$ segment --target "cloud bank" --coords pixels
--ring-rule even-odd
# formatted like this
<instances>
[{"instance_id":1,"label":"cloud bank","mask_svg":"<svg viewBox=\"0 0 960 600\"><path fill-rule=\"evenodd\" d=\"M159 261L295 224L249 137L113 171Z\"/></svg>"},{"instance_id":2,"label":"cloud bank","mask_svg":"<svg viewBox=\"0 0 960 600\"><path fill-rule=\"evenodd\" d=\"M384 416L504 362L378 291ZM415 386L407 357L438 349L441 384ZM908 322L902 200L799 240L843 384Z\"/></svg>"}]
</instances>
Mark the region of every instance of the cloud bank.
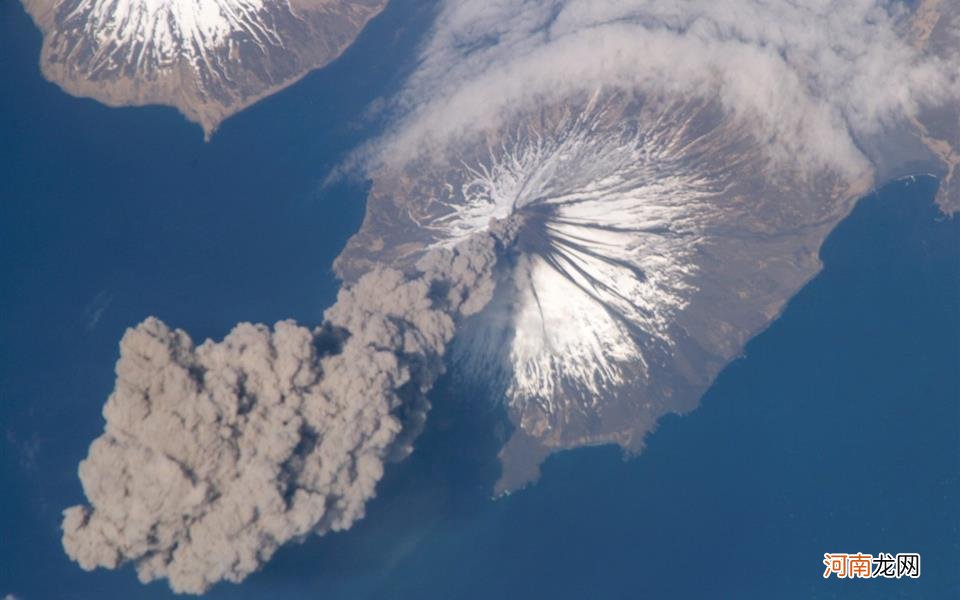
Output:
<instances>
[{"instance_id":1,"label":"cloud bank","mask_svg":"<svg viewBox=\"0 0 960 600\"><path fill-rule=\"evenodd\" d=\"M454 248L427 253L412 276L392 269L376 269L341 291L323 326L313 331L287 320L272 327L240 323L223 341L195 345L187 334L151 317L126 333L120 345L116 387L104 407L105 431L92 445L78 471L89 503L65 510L62 542L67 553L85 569L112 568L132 561L143 583L165 577L176 592L201 593L220 580L239 582L269 559L280 545L309 535L347 529L362 515L388 460L406 457L429 409L425 394L443 368L441 359L458 318L478 312L493 294L492 269L506 229L470 238Z\"/></svg>"},{"instance_id":2,"label":"cloud bank","mask_svg":"<svg viewBox=\"0 0 960 600\"><path fill-rule=\"evenodd\" d=\"M495 128L526 107L557 102L577 92L615 88L673 97L719 98L724 108L766 142L767 150L780 161L808 163L812 171L826 167L855 178L869 168L869 159L858 148L864 139L890 129L917 113L920 107L960 99L960 64L924 55L905 39L909 12L902 4L872 0L817 0L799 3L785 0L746 0L739 2L644 0L533 0L526 2L491 2L487 0L447 0L422 54L421 64L397 102L398 124L377 150L373 168L405 161L425 151L438 151L478 129Z\"/></svg>"}]
</instances>

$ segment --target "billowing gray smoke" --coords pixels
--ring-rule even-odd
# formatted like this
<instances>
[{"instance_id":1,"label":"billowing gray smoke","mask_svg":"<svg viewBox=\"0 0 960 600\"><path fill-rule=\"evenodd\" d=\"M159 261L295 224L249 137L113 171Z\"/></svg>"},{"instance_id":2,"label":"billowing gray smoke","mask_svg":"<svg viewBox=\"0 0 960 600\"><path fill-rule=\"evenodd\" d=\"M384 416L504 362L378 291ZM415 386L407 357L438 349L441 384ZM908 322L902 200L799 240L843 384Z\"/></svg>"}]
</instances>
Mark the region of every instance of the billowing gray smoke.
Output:
<instances>
[{"instance_id":1,"label":"billowing gray smoke","mask_svg":"<svg viewBox=\"0 0 960 600\"><path fill-rule=\"evenodd\" d=\"M266 562L280 545L313 534L346 529L363 516L365 503L373 497L386 461L407 455L429 407L425 395L443 369L441 358L458 318L478 312L491 299L498 248L512 235L504 225L467 240L452 249L426 253L411 276L392 269L376 269L341 291L323 326L313 331L287 320L270 327L241 323L221 342L207 341L196 347L188 335L151 317L126 333L120 345L116 387L105 406L106 432L93 443L78 471L89 503L65 510L63 543L67 553L85 569L112 568L133 561L143 583L165 577L176 592L201 593L220 580L240 581Z\"/></svg>"}]
</instances>

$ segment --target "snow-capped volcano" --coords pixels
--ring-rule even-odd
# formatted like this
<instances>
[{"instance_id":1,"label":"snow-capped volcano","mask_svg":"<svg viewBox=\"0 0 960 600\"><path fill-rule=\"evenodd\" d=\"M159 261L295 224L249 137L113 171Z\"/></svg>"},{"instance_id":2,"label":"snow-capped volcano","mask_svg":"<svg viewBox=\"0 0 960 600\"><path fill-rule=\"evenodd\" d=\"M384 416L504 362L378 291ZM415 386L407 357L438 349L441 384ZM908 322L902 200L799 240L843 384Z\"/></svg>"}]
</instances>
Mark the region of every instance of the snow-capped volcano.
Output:
<instances>
[{"instance_id":1,"label":"snow-capped volcano","mask_svg":"<svg viewBox=\"0 0 960 600\"><path fill-rule=\"evenodd\" d=\"M684 309L694 288L693 276L698 268L692 257L703 240L703 231L715 209L708 201L724 190L723 177L688 159L683 127L638 129L633 123L609 127L606 107L590 103L582 112L562 120L554 131L522 132L505 143L486 163L466 167L468 177L461 191L462 207L424 225L440 232L446 245L486 225L490 218L512 217L521 221L513 269L500 288L511 306L494 309L510 311L510 328L500 331L486 323L461 337L460 354L471 372L479 373L492 367L487 353L499 355L505 342L509 348L509 367L489 374L503 379L508 400L524 413L534 407L539 414L559 414L563 400L576 396L575 407L591 407L603 393L649 371L648 348L673 345L668 329L677 311Z\"/></svg>"},{"instance_id":2,"label":"snow-capped volcano","mask_svg":"<svg viewBox=\"0 0 960 600\"><path fill-rule=\"evenodd\" d=\"M536 476L538 461L555 449L614 442L636 451L663 414L690 410L719 371L742 351L744 342L775 318L788 298L820 268L816 253L830 227L850 210L860 182L845 180L827 168L816 173L794 168L780 156L771 155L747 125L711 98L657 96L613 89L569 96L556 104L512 112L497 125L440 152L429 149L397 172L387 165L375 178L365 224L338 261L339 272L349 280L374 264L409 265L430 248L449 246L489 226L492 219L507 220L519 231L501 263L496 292L485 310L461 324L450 361L458 377L491 390L505 405L515 429L503 452L504 474L498 489L511 490Z\"/></svg>"},{"instance_id":3,"label":"snow-capped volcano","mask_svg":"<svg viewBox=\"0 0 960 600\"><path fill-rule=\"evenodd\" d=\"M46 76L74 95L90 96L111 105L171 104L181 110L188 118L201 124L209 135L224 118L334 59L350 44L368 20L380 12L387 0L25 0L26 6L45 33L41 62Z\"/></svg>"}]
</instances>

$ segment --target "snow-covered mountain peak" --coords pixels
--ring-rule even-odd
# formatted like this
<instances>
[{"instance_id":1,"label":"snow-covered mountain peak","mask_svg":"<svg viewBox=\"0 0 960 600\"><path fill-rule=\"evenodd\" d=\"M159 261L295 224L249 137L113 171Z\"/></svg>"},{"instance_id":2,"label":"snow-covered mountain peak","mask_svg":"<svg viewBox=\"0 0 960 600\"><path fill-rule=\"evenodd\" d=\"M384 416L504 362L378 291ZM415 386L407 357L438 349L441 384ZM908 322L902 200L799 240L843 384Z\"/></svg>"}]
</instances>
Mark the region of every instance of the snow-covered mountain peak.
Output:
<instances>
[{"instance_id":1,"label":"snow-covered mountain peak","mask_svg":"<svg viewBox=\"0 0 960 600\"><path fill-rule=\"evenodd\" d=\"M225 118L336 58L352 42L368 20L380 12L387 0L24 0L27 8L45 34L41 63L46 76L74 95L92 97L111 105L169 104L176 107L190 119L202 125L208 136Z\"/></svg>"}]
</instances>

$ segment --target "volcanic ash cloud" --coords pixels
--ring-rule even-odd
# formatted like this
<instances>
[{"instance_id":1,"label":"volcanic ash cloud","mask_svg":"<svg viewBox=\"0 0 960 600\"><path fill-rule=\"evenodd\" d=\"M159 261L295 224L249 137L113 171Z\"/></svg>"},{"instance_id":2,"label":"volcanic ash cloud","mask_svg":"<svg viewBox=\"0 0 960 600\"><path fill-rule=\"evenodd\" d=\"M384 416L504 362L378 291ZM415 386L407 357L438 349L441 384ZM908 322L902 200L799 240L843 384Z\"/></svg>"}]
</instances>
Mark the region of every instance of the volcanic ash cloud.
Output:
<instances>
[{"instance_id":1,"label":"volcanic ash cloud","mask_svg":"<svg viewBox=\"0 0 960 600\"><path fill-rule=\"evenodd\" d=\"M406 457L430 407L424 396L442 370L442 356L459 318L478 312L493 295L492 271L505 230L495 228L494 233L475 236L454 247L426 253L412 275L391 269L375 269L341 291L323 326L313 331L286 320L273 326L240 324L222 341L194 345L188 334L151 317L126 333L120 344L116 386L104 407L105 433L94 441L78 470L89 503L65 510L62 542L69 556L87 570L134 562L141 582L167 578L174 592L201 593L220 580L239 582L266 562L281 544L315 533L344 530L360 519L388 460Z\"/></svg>"}]
</instances>

